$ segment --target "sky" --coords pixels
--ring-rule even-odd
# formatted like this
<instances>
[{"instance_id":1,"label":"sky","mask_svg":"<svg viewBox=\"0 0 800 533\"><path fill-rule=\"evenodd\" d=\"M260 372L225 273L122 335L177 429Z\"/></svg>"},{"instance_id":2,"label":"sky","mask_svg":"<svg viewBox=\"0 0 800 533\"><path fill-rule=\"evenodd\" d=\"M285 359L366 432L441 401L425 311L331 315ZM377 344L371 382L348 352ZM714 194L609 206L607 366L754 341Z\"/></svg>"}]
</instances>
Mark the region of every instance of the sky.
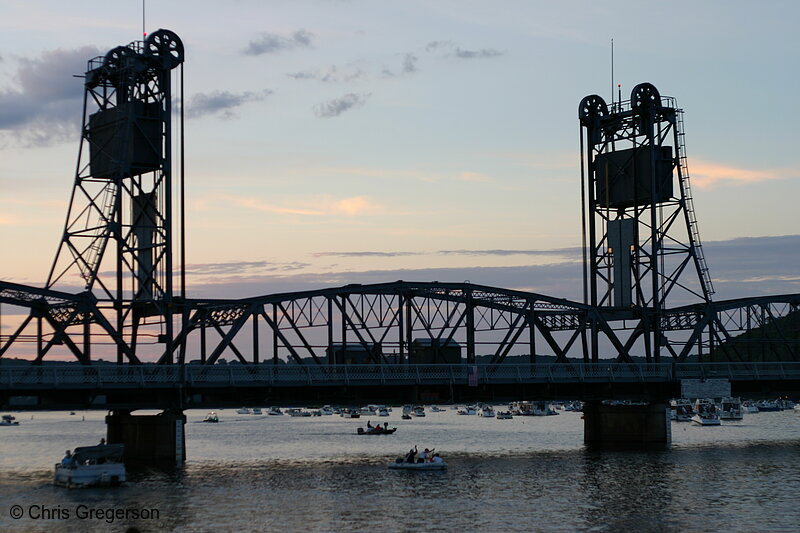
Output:
<instances>
[{"instance_id":1,"label":"sky","mask_svg":"<svg viewBox=\"0 0 800 533\"><path fill-rule=\"evenodd\" d=\"M611 101L611 43L614 39L614 79L626 100L634 85L647 80L684 109L687 153L699 228L719 298L800 292L800 161L796 120L800 113L800 41L796 29L800 6L796 1L558 2L520 1L175 1L146 4L144 27L148 33L163 27L178 33L185 46L187 250L189 297L234 297L400 279L419 281L465 281L579 299L581 230L578 104L585 95L598 94ZM77 160L83 92L81 80L88 59L142 37L142 1L3 1L0 5L0 280L43 286L62 233Z\"/></svg>"}]
</instances>

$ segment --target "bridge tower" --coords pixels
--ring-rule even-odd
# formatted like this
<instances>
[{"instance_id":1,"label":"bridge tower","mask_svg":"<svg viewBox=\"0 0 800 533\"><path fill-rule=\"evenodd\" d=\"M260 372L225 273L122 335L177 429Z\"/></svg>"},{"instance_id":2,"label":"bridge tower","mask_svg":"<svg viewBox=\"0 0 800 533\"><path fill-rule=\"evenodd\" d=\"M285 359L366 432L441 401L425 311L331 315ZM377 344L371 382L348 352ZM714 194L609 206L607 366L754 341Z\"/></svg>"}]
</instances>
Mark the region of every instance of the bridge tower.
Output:
<instances>
[{"instance_id":1,"label":"bridge tower","mask_svg":"<svg viewBox=\"0 0 800 533\"><path fill-rule=\"evenodd\" d=\"M116 331L131 344L127 354L136 353L137 340L144 335L166 345L164 353L171 354L175 292L173 277L175 246L173 215L174 168L172 162L172 70L183 64L184 46L176 33L161 28L140 41L113 48L105 56L90 59L85 76L83 123L76 174L63 235L48 277L47 288L74 284L79 278L98 301L98 305L116 315ZM117 360L122 363L126 353L118 347ZM183 238L177 241L183 250Z\"/></svg>"},{"instance_id":2,"label":"bridge tower","mask_svg":"<svg viewBox=\"0 0 800 533\"><path fill-rule=\"evenodd\" d=\"M603 308L610 319L629 321L635 325L625 348L641 341L647 359L658 362L663 347L676 356L662 330L661 315L671 305L710 302L713 287L702 249L691 193L685 149L682 113L672 97L662 97L651 83L641 83L633 88L629 100L613 103L610 108L599 95L583 97L578 109L581 135L582 204L584 245L584 303ZM598 361L598 328L592 327L591 360Z\"/></svg>"}]
</instances>

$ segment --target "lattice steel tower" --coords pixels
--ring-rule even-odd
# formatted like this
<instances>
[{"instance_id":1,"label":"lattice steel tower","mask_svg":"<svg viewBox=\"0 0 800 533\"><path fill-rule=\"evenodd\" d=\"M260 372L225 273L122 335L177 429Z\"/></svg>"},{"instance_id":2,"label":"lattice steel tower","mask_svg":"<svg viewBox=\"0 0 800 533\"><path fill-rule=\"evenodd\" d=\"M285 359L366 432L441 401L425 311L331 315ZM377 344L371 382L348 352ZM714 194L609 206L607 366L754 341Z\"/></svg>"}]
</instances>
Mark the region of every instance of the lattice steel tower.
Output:
<instances>
[{"instance_id":1,"label":"lattice steel tower","mask_svg":"<svg viewBox=\"0 0 800 533\"><path fill-rule=\"evenodd\" d=\"M619 320L629 320L636 324L628 344L643 340L646 358L658 361L662 346L672 350L661 328L661 313L671 305L710 301L713 290L708 268L705 261L694 211L685 151L682 113L673 98L661 96L653 84L641 83L632 90L630 100L612 104L611 110L599 95L586 96L580 104L584 249L584 301L594 306L612 308ZM592 359L598 358L597 328L593 328Z\"/></svg>"},{"instance_id":2,"label":"lattice steel tower","mask_svg":"<svg viewBox=\"0 0 800 533\"><path fill-rule=\"evenodd\" d=\"M83 123L76 175L63 236L47 280L47 287L73 282L77 274L105 308L112 308L117 317L117 329L134 350L142 328L166 346L166 353L171 353L174 305L173 269L174 257L171 71L184 62L183 43L175 33L161 29L138 41L112 49L105 56L89 60L85 81ZM118 350L117 361L122 362L123 354Z\"/></svg>"}]
</instances>

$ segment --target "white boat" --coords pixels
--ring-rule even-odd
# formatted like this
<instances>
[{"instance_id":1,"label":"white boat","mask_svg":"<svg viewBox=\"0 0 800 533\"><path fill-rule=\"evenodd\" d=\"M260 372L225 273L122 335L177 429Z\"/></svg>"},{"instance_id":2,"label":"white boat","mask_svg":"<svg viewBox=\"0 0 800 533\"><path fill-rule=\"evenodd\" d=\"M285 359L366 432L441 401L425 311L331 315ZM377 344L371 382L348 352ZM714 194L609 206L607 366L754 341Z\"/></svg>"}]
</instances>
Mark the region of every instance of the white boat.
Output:
<instances>
[{"instance_id":1,"label":"white boat","mask_svg":"<svg viewBox=\"0 0 800 533\"><path fill-rule=\"evenodd\" d=\"M390 412L389 412L388 408L382 406L378 408L377 415L380 417L386 417L390 416Z\"/></svg>"},{"instance_id":2,"label":"white boat","mask_svg":"<svg viewBox=\"0 0 800 533\"><path fill-rule=\"evenodd\" d=\"M324 405L320 410L321 414L324 415L333 415L335 411L334 408L329 405Z\"/></svg>"},{"instance_id":3,"label":"white boat","mask_svg":"<svg viewBox=\"0 0 800 533\"><path fill-rule=\"evenodd\" d=\"M719 408L719 418L722 420L742 420L743 418L742 401L738 398L726 397L721 400Z\"/></svg>"},{"instance_id":4,"label":"white boat","mask_svg":"<svg viewBox=\"0 0 800 533\"><path fill-rule=\"evenodd\" d=\"M253 408L251 412L252 412L253 415L262 415L262 410L259 408Z\"/></svg>"},{"instance_id":5,"label":"white boat","mask_svg":"<svg viewBox=\"0 0 800 533\"><path fill-rule=\"evenodd\" d=\"M209 412L206 416L202 421L202 422L209 423L218 423L219 419L218 415L214 412Z\"/></svg>"},{"instance_id":6,"label":"white boat","mask_svg":"<svg viewBox=\"0 0 800 533\"><path fill-rule=\"evenodd\" d=\"M5 414L7 415L2 415L2 419L0 419L0 426L17 426L20 424L19 423L13 415L11 415Z\"/></svg>"},{"instance_id":7,"label":"white boat","mask_svg":"<svg viewBox=\"0 0 800 533\"><path fill-rule=\"evenodd\" d=\"M268 408L267 415L274 416L282 415L284 414L279 407L273 406L272 406Z\"/></svg>"},{"instance_id":8,"label":"white boat","mask_svg":"<svg viewBox=\"0 0 800 533\"><path fill-rule=\"evenodd\" d=\"M509 409L513 414L521 416L547 416L558 415L559 413L550 406L550 402L544 401L524 401L520 402L515 402L509 405Z\"/></svg>"},{"instance_id":9,"label":"white boat","mask_svg":"<svg viewBox=\"0 0 800 533\"><path fill-rule=\"evenodd\" d=\"M425 417L426 415L425 411L423 406L414 406L411 412L411 415L417 417Z\"/></svg>"},{"instance_id":10,"label":"white boat","mask_svg":"<svg viewBox=\"0 0 800 533\"><path fill-rule=\"evenodd\" d=\"M691 421L694 414L694 411L690 400L682 398L677 399L670 400L670 408L673 418L672 419L679 422L686 422Z\"/></svg>"},{"instance_id":11,"label":"white boat","mask_svg":"<svg viewBox=\"0 0 800 533\"><path fill-rule=\"evenodd\" d=\"M490 417L495 417L495 413L492 407L487 405L483 405L478 411L478 416L483 417L492 418Z\"/></svg>"},{"instance_id":12,"label":"white boat","mask_svg":"<svg viewBox=\"0 0 800 533\"><path fill-rule=\"evenodd\" d=\"M695 414L692 418L692 423L703 426L717 426L721 424L718 410L714 402L709 399L697 399L694 408Z\"/></svg>"},{"instance_id":13,"label":"white boat","mask_svg":"<svg viewBox=\"0 0 800 533\"><path fill-rule=\"evenodd\" d=\"M297 408L289 408L285 411L289 416L296 417L308 417L312 416L310 412L302 410L303 409Z\"/></svg>"},{"instance_id":14,"label":"white boat","mask_svg":"<svg viewBox=\"0 0 800 533\"><path fill-rule=\"evenodd\" d=\"M513 417L512 413L509 411L498 411L495 416L497 420L503 420L512 419Z\"/></svg>"},{"instance_id":15,"label":"white boat","mask_svg":"<svg viewBox=\"0 0 800 533\"><path fill-rule=\"evenodd\" d=\"M443 461L441 462L421 462L411 463L405 462L398 458L395 462L388 465L388 469L401 470L424 471L439 471L447 469L447 463Z\"/></svg>"},{"instance_id":16,"label":"white boat","mask_svg":"<svg viewBox=\"0 0 800 533\"><path fill-rule=\"evenodd\" d=\"M124 448L123 444L104 444L96 446L76 448L74 452L70 457L55 465L54 481L55 485L69 488L78 487L111 486L117 485L126 481L126 471L122 459Z\"/></svg>"},{"instance_id":17,"label":"white boat","mask_svg":"<svg viewBox=\"0 0 800 533\"><path fill-rule=\"evenodd\" d=\"M437 406L434 405L430 407L430 410L433 412L444 412L445 410Z\"/></svg>"},{"instance_id":18,"label":"white boat","mask_svg":"<svg viewBox=\"0 0 800 533\"><path fill-rule=\"evenodd\" d=\"M251 410L245 407L242 407L235 412L238 414L251 414Z\"/></svg>"},{"instance_id":19,"label":"white boat","mask_svg":"<svg viewBox=\"0 0 800 533\"><path fill-rule=\"evenodd\" d=\"M350 409L342 409L340 412L340 416L344 418L360 418L361 414L358 410Z\"/></svg>"},{"instance_id":20,"label":"white boat","mask_svg":"<svg viewBox=\"0 0 800 533\"><path fill-rule=\"evenodd\" d=\"M476 409L472 406L466 406L465 408L457 411L458 416L459 415L476 415L477 413Z\"/></svg>"},{"instance_id":21,"label":"white boat","mask_svg":"<svg viewBox=\"0 0 800 533\"><path fill-rule=\"evenodd\" d=\"M742 409L743 413L753 414L759 412L759 410L755 403L749 400L745 400L742 404Z\"/></svg>"}]
</instances>

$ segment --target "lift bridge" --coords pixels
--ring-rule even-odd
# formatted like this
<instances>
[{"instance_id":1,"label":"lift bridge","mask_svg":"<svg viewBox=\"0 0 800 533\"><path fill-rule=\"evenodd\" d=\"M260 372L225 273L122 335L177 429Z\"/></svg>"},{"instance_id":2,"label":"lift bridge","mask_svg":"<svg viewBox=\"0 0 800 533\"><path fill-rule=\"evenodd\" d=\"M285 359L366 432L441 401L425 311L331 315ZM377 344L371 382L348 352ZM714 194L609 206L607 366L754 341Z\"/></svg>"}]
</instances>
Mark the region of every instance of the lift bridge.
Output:
<instances>
[{"instance_id":1,"label":"lift bridge","mask_svg":"<svg viewBox=\"0 0 800 533\"><path fill-rule=\"evenodd\" d=\"M91 404L118 410L154 405L176 409L217 402L262 402L269 397L313 401L412 395L442 400L512 396L564 396L594 400L621 396L659 400L680 395L680 380L723 378L740 392L800 390L799 293L714 302L712 280L700 240L685 150L682 109L647 82L634 87L629 100L607 103L598 95L587 96L579 103L583 237L583 302L477 284L399 281L232 299L194 299L187 295L185 284L183 146L183 43L173 31L159 30L140 40L89 61L85 77L83 125L76 173L64 232L44 288L0 281L0 358L21 357L31 364L0 364L0 403L7 405L16 396L36 396L38 407ZM178 87L180 105L173 105L173 86ZM77 279L84 290L73 290Z\"/></svg>"}]
</instances>

